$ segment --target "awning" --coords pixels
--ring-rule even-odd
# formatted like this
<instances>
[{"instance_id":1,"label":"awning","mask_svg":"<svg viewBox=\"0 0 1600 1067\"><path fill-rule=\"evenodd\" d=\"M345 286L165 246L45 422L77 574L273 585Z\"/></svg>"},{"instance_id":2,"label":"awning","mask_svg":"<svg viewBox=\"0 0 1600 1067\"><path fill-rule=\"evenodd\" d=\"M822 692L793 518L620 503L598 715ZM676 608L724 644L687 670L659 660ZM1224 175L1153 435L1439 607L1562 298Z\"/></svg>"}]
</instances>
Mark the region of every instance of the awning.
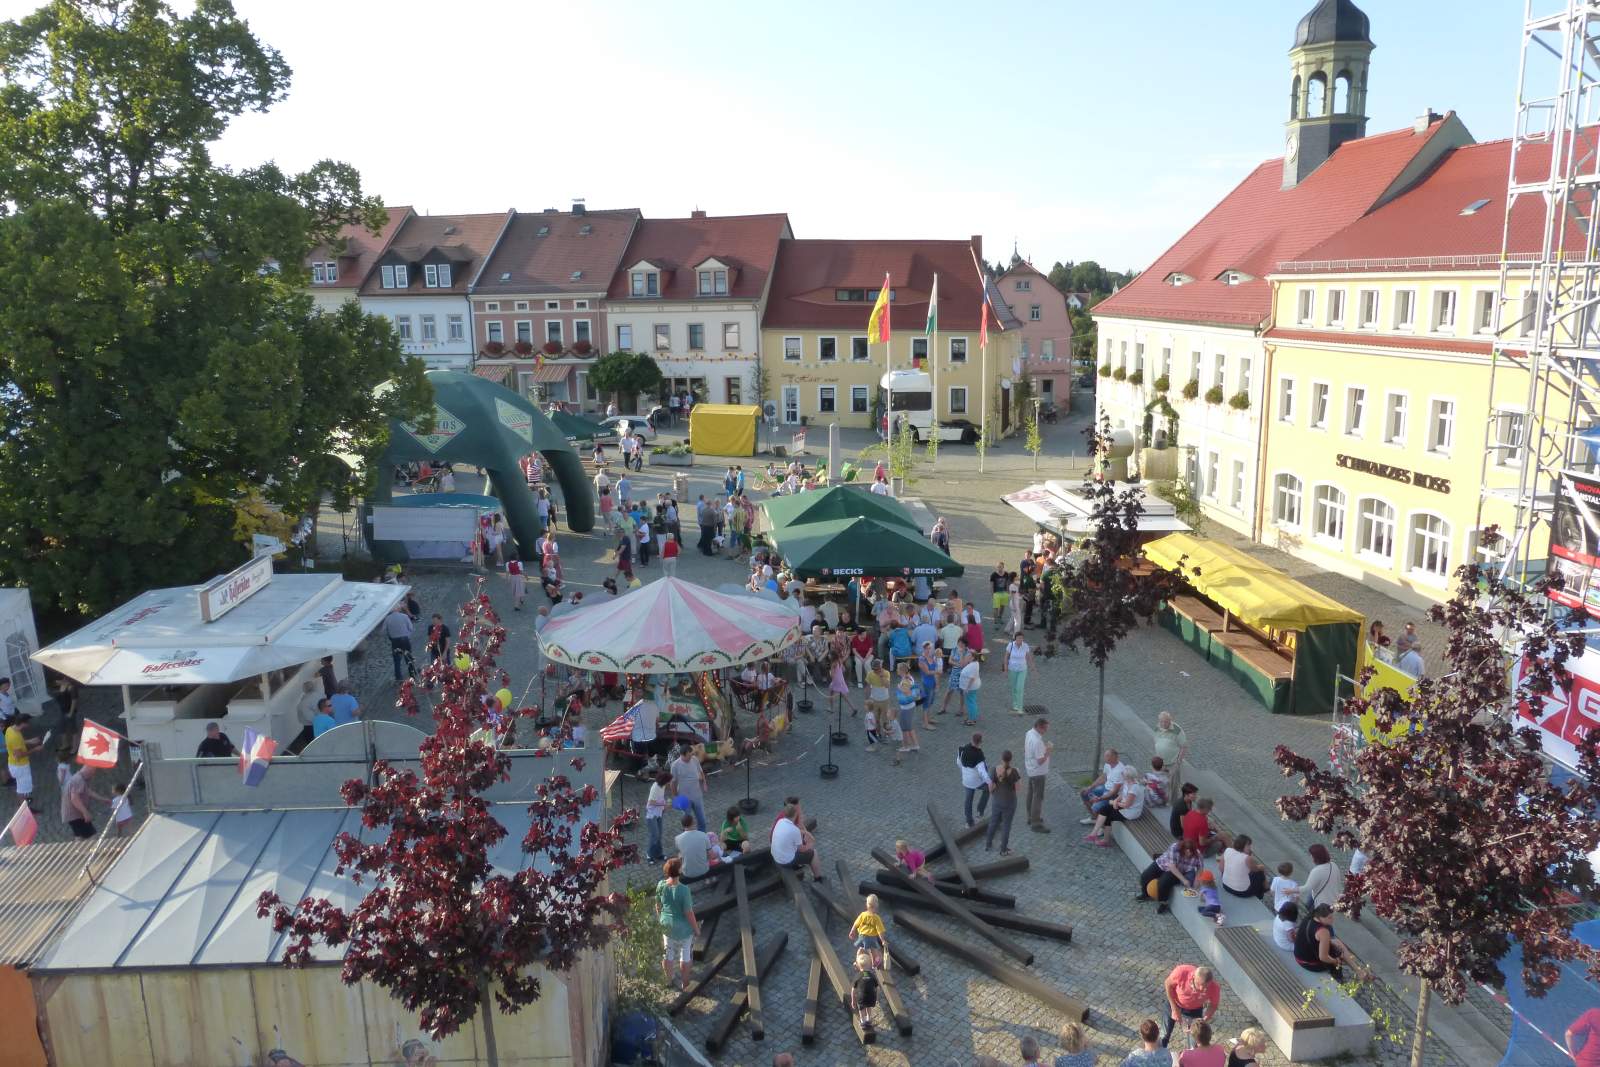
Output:
<instances>
[{"instance_id":1,"label":"awning","mask_svg":"<svg viewBox=\"0 0 1600 1067\"><path fill-rule=\"evenodd\" d=\"M572 364L552 364L547 363L536 366L532 372L532 382L539 384L546 384L566 381L573 366Z\"/></svg>"},{"instance_id":2,"label":"awning","mask_svg":"<svg viewBox=\"0 0 1600 1067\"><path fill-rule=\"evenodd\" d=\"M1199 539L1191 535L1178 532L1145 544L1144 557L1166 570L1176 569L1181 558L1186 577L1203 595L1247 623L1267 629L1302 631L1311 626L1335 623L1363 623L1364 616L1280 572L1252 556L1223 544Z\"/></svg>"},{"instance_id":3,"label":"awning","mask_svg":"<svg viewBox=\"0 0 1600 1067\"><path fill-rule=\"evenodd\" d=\"M1039 525L1072 537L1082 536L1093 532L1092 505L1082 496L1081 486L1053 480L1031 485L1020 491L1002 496L1001 501ZM1146 491L1144 497L1145 510L1140 518L1139 531L1145 533L1165 533L1189 531L1190 527L1176 516L1174 506Z\"/></svg>"},{"instance_id":4,"label":"awning","mask_svg":"<svg viewBox=\"0 0 1600 1067\"><path fill-rule=\"evenodd\" d=\"M852 576L901 578L928 577L959 577L964 573L961 565L911 528L864 517L782 526L768 534L778 551L798 577L841 579Z\"/></svg>"},{"instance_id":5,"label":"awning","mask_svg":"<svg viewBox=\"0 0 1600 1067\"><path fill-rule=\"evenodd\" d=\"M511 369L507 364L479 364L473 369L476 375L489 381L499 383L504 381Z\"/></svg>"},{"instance_id":6,"label":"awning","mask_svg":"<svg viewBox=\"0 0 1600 1067\"><path fill-rule=\"evenodd\" d=\"M71 635L33 654L32 659L85 685L221 684L300 664L356 648L404 597L408 586L349 582L325 574L282 574L214 623L202 622L196 586L152 590Z\"/></svg>"},{"instance_id":7,"label":"awning","mask_svg":"<svg viewBox=\"0 0 1600 1067\"><path fill-rule=\"evenodd\" d=\"M824 489L806 491L793 495L772 497L763 501L757 513L755 532L759 534L784 526L837 519L866 517L903 526L920 534L921 530L904 505L892 497L872 493L865 487L835 486Z\"/></svg>"}]
</instances>

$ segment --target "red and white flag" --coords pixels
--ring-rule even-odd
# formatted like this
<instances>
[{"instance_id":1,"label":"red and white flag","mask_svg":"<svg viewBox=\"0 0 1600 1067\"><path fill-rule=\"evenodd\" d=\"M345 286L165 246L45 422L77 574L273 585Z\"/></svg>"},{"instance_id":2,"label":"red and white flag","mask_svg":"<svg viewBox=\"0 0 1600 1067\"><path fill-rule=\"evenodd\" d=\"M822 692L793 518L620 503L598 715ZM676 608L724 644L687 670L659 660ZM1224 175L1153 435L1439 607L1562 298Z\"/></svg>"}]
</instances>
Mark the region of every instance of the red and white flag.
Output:
<instances>
[{"instance_id":1,"label":"red and white flag","mask_svg":"<svg viewBox=\"0 0 1600 1067\"><path fill-rule=\"evenodd\" d=\"M6 832L10 833L15 846L20 848L29 845L36 839L38 824L28 805L25 801L17 810L0 835Z\"/></svg>"},{"instance_id":2,"label":"red and white flag","mask_svg":"<svg viewBox=\"0 0 1600 1067\"><path fill-rule=\"evenodd\" d=\"M77 757L77 763L100 768L110 768L117 766L121 735L86 718L83 722Z\"/></svg>"}]
</instances>

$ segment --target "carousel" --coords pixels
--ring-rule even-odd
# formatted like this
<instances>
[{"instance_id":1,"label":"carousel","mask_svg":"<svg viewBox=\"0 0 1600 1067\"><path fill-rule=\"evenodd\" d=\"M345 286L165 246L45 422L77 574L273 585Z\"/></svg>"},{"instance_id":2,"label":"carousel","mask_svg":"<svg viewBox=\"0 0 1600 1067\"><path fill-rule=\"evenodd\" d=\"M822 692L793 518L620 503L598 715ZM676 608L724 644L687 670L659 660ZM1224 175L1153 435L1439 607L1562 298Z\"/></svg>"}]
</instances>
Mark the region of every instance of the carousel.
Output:
<instances>
[{"instance_id":1,"label":"carousel","mask_svg":"<svg viewBox=\"0 0 1600 1067\"><path fill-rule=\"evenodd\" d=\"M780 687L756 688L738 679L739 669L771 659L800 640L798 607L748 594L716 592L673 577L664 577L606 602L588 605L552 619L539 634L540 649L548 660L581 671L616 674L626 679L630 709L648 683L659 693L657 737L703 746L707 759L727 759L735 753L738 737L755 737L762 742L787 728L787 715ZM634 713L629 709L601 730L601 740L608 754L628 754ZM742 728L737 711L746 711L751 720Z\"/></svg>"}]
</instances>

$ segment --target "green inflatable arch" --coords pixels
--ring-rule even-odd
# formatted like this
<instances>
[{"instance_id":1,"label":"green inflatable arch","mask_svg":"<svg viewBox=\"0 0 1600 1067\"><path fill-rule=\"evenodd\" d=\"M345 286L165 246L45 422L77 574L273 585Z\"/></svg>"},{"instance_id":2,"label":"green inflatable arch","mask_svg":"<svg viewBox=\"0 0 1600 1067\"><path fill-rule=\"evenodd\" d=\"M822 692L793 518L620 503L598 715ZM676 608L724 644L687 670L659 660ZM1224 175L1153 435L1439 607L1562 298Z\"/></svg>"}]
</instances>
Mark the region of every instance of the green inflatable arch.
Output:
<instances>
[{"instance_id":1,"label":"green inflatable arch","mask_svg":"<svg viewBox=\"0 0 1600 1067\"><path fill-rule=\"evenodd\" d=\"M568 529L581 533L589 532L594 526L594 503L581 460L562 432L529 402L511 390L473 374L450 371L432 371L426 374L434 389L435 423L433 433L423 434L412 425L395 420L391 425L391 440L382 460L383 473L369 503L382 504L392 500L392 479L386 475L395 466L411 460L471 464L484 469L516 543L518 558L534 560L534 544L541 532L534 496L517 461L532 451L541 452L562 491ZM405 554L387 543L372 544L369 524L366 537L375 557L384 562L402 562Z\"/></svg>"}]
</instances>

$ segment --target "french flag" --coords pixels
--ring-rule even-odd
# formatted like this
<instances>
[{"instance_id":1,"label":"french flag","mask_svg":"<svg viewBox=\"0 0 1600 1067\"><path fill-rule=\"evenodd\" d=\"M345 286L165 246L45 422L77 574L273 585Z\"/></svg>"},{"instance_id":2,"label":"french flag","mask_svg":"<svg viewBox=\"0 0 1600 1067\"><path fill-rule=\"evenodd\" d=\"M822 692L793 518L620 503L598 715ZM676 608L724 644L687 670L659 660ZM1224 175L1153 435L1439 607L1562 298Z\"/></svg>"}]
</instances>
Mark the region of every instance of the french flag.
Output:
<instances>
[{"instance_id":1,"label":"french flag","mask_svg":"<svg viewBox=\"0 0 1600 1067\"><path fill-rule=\"evenodd\" d=\"M264 777L277 747L277 742L270 737L259 734L252 729L246 728L244 732L244 741L240 756L240 769L244 785L251 787L258 786Z\"/></svg>"}]
</instances>

